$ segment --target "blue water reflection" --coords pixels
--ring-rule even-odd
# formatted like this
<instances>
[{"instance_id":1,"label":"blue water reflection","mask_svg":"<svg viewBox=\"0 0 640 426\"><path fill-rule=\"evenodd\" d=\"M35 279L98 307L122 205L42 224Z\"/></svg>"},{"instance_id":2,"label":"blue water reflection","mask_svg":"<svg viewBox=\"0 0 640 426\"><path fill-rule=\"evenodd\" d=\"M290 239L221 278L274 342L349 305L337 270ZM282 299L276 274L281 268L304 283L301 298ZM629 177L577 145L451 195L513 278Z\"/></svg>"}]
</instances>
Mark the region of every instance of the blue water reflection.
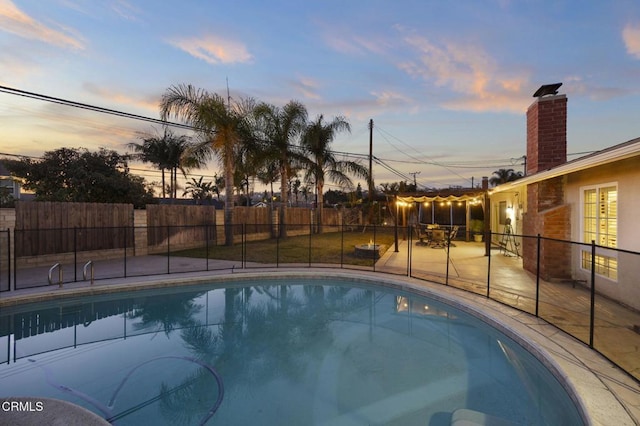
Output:
<instances>
[{"instance_id":1,"label":"blue water reflection","mask_svg":"<svg viewBox=\"0 0 640 426\"><path fill-rule=\"evenodd\" d=\"M35 396L65 399L85 407L120 425L235 424L356 424L449 425L456 410L467 409L518 424L537 425L582 425L581 418L568 395L548 370L513 341L477 319L434 300L381 287L358 287L342 281L314 280L279 280L275 286L251 282L224 288L209 286L165 289L63 301L4 309L0 318L0 339L7 362L0 366L0 396Z\"/></svg>"}]
</instances>

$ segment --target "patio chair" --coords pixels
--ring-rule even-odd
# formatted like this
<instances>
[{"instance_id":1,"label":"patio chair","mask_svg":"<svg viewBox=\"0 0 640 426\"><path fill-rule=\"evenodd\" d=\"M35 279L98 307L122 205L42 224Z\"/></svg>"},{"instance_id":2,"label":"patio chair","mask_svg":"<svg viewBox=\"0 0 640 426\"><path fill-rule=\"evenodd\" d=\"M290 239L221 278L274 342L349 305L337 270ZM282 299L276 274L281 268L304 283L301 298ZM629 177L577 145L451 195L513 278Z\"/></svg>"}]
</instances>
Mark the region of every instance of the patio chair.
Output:
<instances>
[{"instance_id":1,"label":"patio chair","mask_svg":"<svg viewBox=\"0 0 640 426\"><path fill-rule=\"evenodd\" d=\"M432 237L430 241L430 247L433 248L445 248L446 246L446 242L445 233L444 229L433 229L431 232Z\"/></svg>"}]
</instances>

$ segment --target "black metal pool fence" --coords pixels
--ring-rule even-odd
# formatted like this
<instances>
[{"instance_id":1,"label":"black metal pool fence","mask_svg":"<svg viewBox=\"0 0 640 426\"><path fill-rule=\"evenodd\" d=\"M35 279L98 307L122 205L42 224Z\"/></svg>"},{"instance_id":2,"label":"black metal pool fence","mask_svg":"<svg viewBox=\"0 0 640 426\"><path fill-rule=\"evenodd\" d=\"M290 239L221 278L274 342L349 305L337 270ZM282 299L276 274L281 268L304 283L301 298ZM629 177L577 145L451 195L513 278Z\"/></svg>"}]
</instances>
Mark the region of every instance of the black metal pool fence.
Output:
<instances>
[{"instance_id":1,"label":"black metal pool fence","mask_svg":"<svg viewBox=\"0 0 640 426\"><path fill-rule=\"evenodd\" d=\"M482 237L491 244L466 241L470 236L464 228L459 229L453 240L447 226L444 244L433 244L414 227L362 225L324 226L321 232L312 223L304 225L286 225L286 233L271 224L234 225L234 245L226 245L224 225L92 228L68 228L37 230L0 230L0 292L47 286L61 287L76 282L191 272L295 267L355 269L408 276L473 292L541 318L598 351L640 381L640 361L630 355L640 344L640 312L603 295L598 288L600 277L605 273L619 286L638 286L636 274L618 273L620 266L640 263L640 253L578 242L558 240L536 236L505 234L489 232ZM573 266L578 255L582 280L571 273L563 279L548 279L554 262L568 262ZM522 251L526 245L529 254L523 262ZM523 263L528 264L529 274L523 270Z\"/></svg>"}]
</instances>

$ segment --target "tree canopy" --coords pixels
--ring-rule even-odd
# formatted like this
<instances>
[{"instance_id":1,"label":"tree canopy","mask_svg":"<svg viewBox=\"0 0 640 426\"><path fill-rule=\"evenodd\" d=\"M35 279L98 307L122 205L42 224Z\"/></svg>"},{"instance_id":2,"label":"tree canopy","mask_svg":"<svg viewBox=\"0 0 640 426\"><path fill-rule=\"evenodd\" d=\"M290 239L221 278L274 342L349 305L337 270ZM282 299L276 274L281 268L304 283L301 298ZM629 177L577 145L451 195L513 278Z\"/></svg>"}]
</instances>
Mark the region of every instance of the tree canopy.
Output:
<instances>
[{"instance_id":1,"label":"tree canopy","mask_svg":"<svg viewBox=\"0 0 640 426\"><path fill-rule=\"evenodd\" d=\"M177 135L165 128L162 136L156 136L146 135L141 138L143 143L131 143L127 145L134 151L133 157L146 163L151 163L157 166L162 172L162 196L165 197L167 187L165 183L165 170L170 170L170 183L168 188L168 192L171 198L177 198L177 171L179 170L185 175L191 167L199 168L203 165L204 161L192 152L194 147L189 138L185 135Z\"/></svg>"},{"instance_id":2,"label":"tree canopy","mask_svg":"<svg viewBox=\"0 0 640 426\"><path fill-rule=\"evenodd\" d=\"M338 159L330 146L339 132L350 132L350 125L344 117L336 117L327 123L322 115L318 115L315 120L309 123L306 128L302 140L302 146L307 158L305 162L306 171L305 180L315 185L318 196L317 212L319 229L322 223L323 198L325 181L329 180L346 189L353 189L353 184L348 174L368 178L369 174L367 169L358 162Z\"/></svg>"},{"instance_id":3,"label":"tree canopy","mask_svg":"<svg viewBox=\"0 0 640 426\"><path fill-rule=\"evenodd\" d=\"M285 238L287 234L286 221L286 212L288 200L289 171L302 160L297 147L298 138L305 129L307 117L307 110L301 103L291 100L283 108L264 103L258 105L254 111L258 132L268 145L268 150L265 151L264 160L277 165L277 174L282 182L280 187L282 204L280 211L280 236Z\"/></svg>"},{"instance_id":4,"label":"tree canopy","mask_svg":"<svg viewBox=\"0 0 640 426\"><path fill-rule=\"evenodd\" d=\"M24 180L23 187L35 192L36 200L51 201L118 203L129 203L137 207L153 202L153 194L151 189L147 187L143 178L130 174L127 158L114 151L102 148L97 152L91 152L83 148L61 148L56 150L45 152L41 161L27 158L20 160L4 160L5 166L14 175Z\"/></svg>"},{"instance_id":5,"label":"tree canopy","mask_svg":"<svg viewBox=\"0 0 640 426\"><path fill-rule=\"evenodd\" d=\"M172 117L181 119L194 127L200 140L193 149L194 156L204 161L212 154L218 158L223 166L226 198L225 203L225 245L233 245L234 234L233 223L233 202L234 176L236 169L235 161L237 149L251 137L252 129L250 125L252 114L256 103L250 98L232 102L217 94L183 84L170 87L162 97L160 107L161 119L166 120Z\"/></svg>"},{"instance_id":6,"label":"tree canopy","mask_svg":"<svg viewBox=\"0 0 640 426\"><path fill-rule=\"evenodd\" d=\"M516 172L512 169L500 169L493 172L493 176L489 179L489 183L493 186L496 186L508 182L514 181L519 179L523 177L522 172Z\"/></svg>"}]
</instances>

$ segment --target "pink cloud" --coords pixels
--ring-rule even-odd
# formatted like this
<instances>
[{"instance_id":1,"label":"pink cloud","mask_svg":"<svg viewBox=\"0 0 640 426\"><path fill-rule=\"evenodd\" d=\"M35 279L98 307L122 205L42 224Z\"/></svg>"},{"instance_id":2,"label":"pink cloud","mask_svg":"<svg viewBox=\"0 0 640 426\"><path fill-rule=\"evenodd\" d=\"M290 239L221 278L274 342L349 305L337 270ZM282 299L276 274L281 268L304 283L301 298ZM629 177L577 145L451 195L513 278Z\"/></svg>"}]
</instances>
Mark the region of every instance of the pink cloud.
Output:
<instances>
[{"instance_id":1,"label":"pink cloud","mask_svg":"<svg viewBox=\"0 0 640 426\"><path fill-rule=\"evenodd\" d=\"M446 87L460 95L459 99L444 103L445 107L455 109L477 111L503 111L521 113L528 104L528 95L522 92L527 86L528 81L525 75L518 75L502 71L492 58L486 53L482 47L468 44L463 45L452 42L436 44L423 37L415 35L409 35L404 38L405 43L417 53L417 57L412 60L399 63L398 67L410 75L435 84L440 87Z\"/></svg>"},{"instance_id":2,"label":"pink cloud","mask_svg":"<svg viewBox=\"0 0 640 426\"><path fill-rule=\"evenodd\" d=\"M83 83L83 89L108 101L114 102L128 108L134 107L138 109L145 110L152 112L154 117L158 113L160 100L157 98L144 98L132 96L131 95L116 91L112 89L97 86L91 83Z\"/></svg>"},{"instance_id":3,"label":"pink cloud","mask_svg":"<svg viewBox=\"0 0 640 426\"><path fill-rule=\"evenodd\" d=\"M635 25L626 25L622 32L622 37L626 47L628 54L635 57L636 59L640 59L640 23Z\"/></svg>"},{"instance_id":4,"label":"pink cloud","mask_svg":"<svg viewBox=\"0 0 640 426\"><path fill-rule=\"evenodd\" d=\"M291 84L295 90L301 94L304 98L308 99L319 100L321 97L318 92L319 85L316 80L310 78L303 77L291 82Z\"/></svg>"},{"instance_id":5,"label":"pink cloud","mask_svg":"<svg viewBox=\"0 0 640 426\"><path fill-rule=\"evenodd\" d=\"M182 38L168 41L170 44L186 52L195 57L211 64L226 63L247 63L251 62L253 58L243 43L237 41L226 39L213 35L207 35L202 37Z\"/></svg>"},{"instance_id":6,"label":"pink cloud","mask_svg":"<svg viewBox=\"0 0 640 426\"><path fill-rule=\"evenodd\" d=\"M79 50L84 49L84 44L80 37L71 35L72 31L68 29L55 29L37 21L23 12L10 0L0 0L0 29L27 39L37 40L43 42L65 48L70 48Z\"/></svg>"}]
</instances>

